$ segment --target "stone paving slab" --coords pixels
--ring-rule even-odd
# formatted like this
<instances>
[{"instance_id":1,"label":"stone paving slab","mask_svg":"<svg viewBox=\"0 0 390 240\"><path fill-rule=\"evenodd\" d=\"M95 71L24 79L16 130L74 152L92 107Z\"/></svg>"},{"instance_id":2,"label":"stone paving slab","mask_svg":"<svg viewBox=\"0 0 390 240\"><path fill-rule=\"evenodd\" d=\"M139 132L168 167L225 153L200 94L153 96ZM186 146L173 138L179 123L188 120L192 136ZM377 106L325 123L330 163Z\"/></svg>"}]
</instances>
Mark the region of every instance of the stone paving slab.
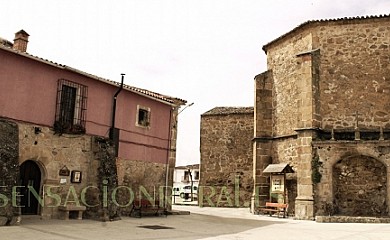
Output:
<instances>
[{"instance_id":1,"label":"stone paving slab","mask_svg":"<svg viewBox=\"0 0 390 240\"><path fill-rule=\"evenodd\" d=\"M198 214L215 216L223 218L248 219L260 221L268 221L281 224L272 224L262 227L256 228L233 234L227 234L219 236L203 238L209 240L250 240L254 239L291 240L312 240L316 239L325 240L358 240L362 239L382 240L386 240L390 239L390 224L380 223L320 223L313 221L294 220L293 218L284 218L270 217L266 215L254 215L245 208L203 208L191 206L174 206L174 209L179 210L185 209L191 212L191 214Z\"/></svg>"},{"instance_id":2,"label":"stone paving slab","mask_svg":"<svg viewBox=\"0 0 390 240\"><path fill-rule=\"evenodd\" d=\"M167 216L134 218L124 217L120 221L106 222L101 222L89 220L41 220L39 216L23 216L21 226L0 227L0 240L21 240L25 239L44 240L127 240L132 239L136 240L179 239L185 240L196 239L219 240L246 240L256 239L311 240L315 239L338 240L358 240L363 239L384 240L390 239L390 224L334 223L318 223L314 221L304 221L250 214L249 209L225 208L201 208L193 206L173 206L174 211L179 212L192 213L188 215L171 215Z\"/></svg>"},{"instance_id":3,"label":"stone paving slab","mask_svg":"<svg viewBox=\"0 0 390 240\"><path fill-rule=\"evenodd\" d=\"M150 216L139 218L122 217L122 220L110 222L101 222L83 219L84 220L59 220L55 219L49 220L42 220L38 217L24 217L20 226L4 227L0 228L0 240L6 240L24 239L45 240L116 240L135 239L135 240L148 239L152 240L159 239L200 239L210 237L214 237L226 234L232 234L271 224L273 222L261 222L254 220L248 220L238 221L234 218L222 218L215 216L211 216L196 214L188 215L170 215L166 217L162 216L158 217ZM157 229L147 228L151 226L158 226Z\"/></svg>"}]
</instances>

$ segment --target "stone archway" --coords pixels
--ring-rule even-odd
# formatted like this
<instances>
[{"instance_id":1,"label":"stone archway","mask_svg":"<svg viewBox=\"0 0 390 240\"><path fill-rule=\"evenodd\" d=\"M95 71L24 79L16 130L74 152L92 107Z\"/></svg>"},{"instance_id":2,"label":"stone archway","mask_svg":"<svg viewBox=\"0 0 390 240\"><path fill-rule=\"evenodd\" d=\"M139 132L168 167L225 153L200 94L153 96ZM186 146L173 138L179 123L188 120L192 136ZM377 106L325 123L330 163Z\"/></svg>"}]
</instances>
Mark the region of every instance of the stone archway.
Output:
<instances>
[{"instance_id":1,"label":"stone archway","mask_svg":"<svg viewBox=\"0 0 390 240\"><path fill-rule=\"evenodd\" d=\"M36 162L31 160L27 160L20 165L20 177L21 179L20 183L22 187L21 204L22 205L21 212L24 215L34 215L38 214L38 210L39 204L38 200L32 191L39 195L41 188L41 180L42 176L39 166Z\"/></svg>"},{"instance_id":2,"label":"stone archway","mask_svg":"<svg viewBox=\"0 0 390 240\"><path fill-rule=\"evenodd\" d=\"M389 215L387 213L387 205L386 201L387 197L387 170L385 165L379 161L371 157L365 156L351 156L338 161L333 167L333 186L335 210L336 214L348 216L369 216L376 217Z\"/></svg>"}]
</instances>

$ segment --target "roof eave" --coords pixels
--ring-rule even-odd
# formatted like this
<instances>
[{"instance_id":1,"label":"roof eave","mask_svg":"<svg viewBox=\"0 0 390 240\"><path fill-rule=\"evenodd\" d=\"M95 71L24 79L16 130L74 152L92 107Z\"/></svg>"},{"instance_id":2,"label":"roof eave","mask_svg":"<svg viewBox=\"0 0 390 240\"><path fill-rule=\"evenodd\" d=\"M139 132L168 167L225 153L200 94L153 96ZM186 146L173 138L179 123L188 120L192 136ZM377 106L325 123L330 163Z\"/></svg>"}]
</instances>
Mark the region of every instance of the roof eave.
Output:
<instances>
[{"instance_id":1,"label":"roof eave","mask_svg":"<svg viewBox=\"0 0 390 240\"><path fill-rule=\"evenodd\" d=\"M99 77L82 71L65 65L55 63L51 61L47 60L22 52L16 50L0 45L0 49L28 58L32 60L40 62L57 68L73 72L86 77L114 86L119 86L120 83ZM185 105L187 101L181 99L169 97L165 100L161 98L151 96L147 94L137 91L129 86L123 88L128 91L141 96L172 106L178 106Z\"/></svg>"},{"instance_id":2,"label":"roof eave","mask_svg":"<svg viewBox=\"0 0 390 240\"><path fill-rule=\"evenodd\" d=\"M327 19L313 20L307 21L301 24L294 28L290 31L282 35L268 43L264 45L263 45L262 49L266 55L269 48L270 47L288 36L313 25L314 24L319 24L333 22L340 22L342 21L353 22L361 20L377 19L386 18L390 18L390 14L386 14L382 15L366 16L348 17L332 19Z\"/></svg>"}]
</instances>

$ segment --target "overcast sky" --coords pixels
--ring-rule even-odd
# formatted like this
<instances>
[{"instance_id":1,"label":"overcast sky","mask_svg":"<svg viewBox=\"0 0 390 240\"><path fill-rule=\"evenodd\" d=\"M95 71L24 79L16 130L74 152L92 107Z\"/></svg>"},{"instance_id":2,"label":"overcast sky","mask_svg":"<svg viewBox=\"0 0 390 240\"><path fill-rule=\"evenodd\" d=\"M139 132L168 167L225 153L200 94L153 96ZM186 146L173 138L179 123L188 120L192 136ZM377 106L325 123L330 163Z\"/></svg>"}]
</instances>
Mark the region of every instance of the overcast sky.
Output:
<instances>
[{"instance_id":1,"label":"overcast sky","mask_svg":"<svg viewBox=\"0 0 390 240\"><path fill-rule=\"evenodd\" d=\"M304 22L310 20L385 14L390 14L390 0L215 0L84 0L66 0L61 1L49 0L0 0L0 36L12 41L16 31L23 29L30 34L28 52L34 55L76 68L92 74L120 82L120 73L126 73L125 83L134 86L181 98L195 104L180 113L177 152L177 165L199 163L200 115L216 106L253 106L254 76L266 70L266 56L262 50L262 46Z\"/></svg>"}]
</instances>

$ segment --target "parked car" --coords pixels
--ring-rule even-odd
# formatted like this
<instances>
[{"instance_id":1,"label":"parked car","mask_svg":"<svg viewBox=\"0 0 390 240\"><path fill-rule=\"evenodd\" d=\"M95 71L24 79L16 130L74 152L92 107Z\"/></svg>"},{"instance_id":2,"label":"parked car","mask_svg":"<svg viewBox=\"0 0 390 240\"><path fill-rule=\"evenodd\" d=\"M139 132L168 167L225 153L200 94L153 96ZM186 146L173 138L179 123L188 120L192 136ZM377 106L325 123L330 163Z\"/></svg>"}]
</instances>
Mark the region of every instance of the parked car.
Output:
<instances>
[{"instance_id":1,"label":"parked car","mask_svg":"<svg viewBox=\"0 0 390 240\"><path fill-rule=\"evenodd\" d=\"M184 199L188 199L191 198L191 185L185 185L187 186L179 187L174 187L173 190L173 195L175 196L179 196ZM197 199L198 193L198 186L194 185L192 189L193 198L196 199Z\"/></svg>"}]
</instances>

